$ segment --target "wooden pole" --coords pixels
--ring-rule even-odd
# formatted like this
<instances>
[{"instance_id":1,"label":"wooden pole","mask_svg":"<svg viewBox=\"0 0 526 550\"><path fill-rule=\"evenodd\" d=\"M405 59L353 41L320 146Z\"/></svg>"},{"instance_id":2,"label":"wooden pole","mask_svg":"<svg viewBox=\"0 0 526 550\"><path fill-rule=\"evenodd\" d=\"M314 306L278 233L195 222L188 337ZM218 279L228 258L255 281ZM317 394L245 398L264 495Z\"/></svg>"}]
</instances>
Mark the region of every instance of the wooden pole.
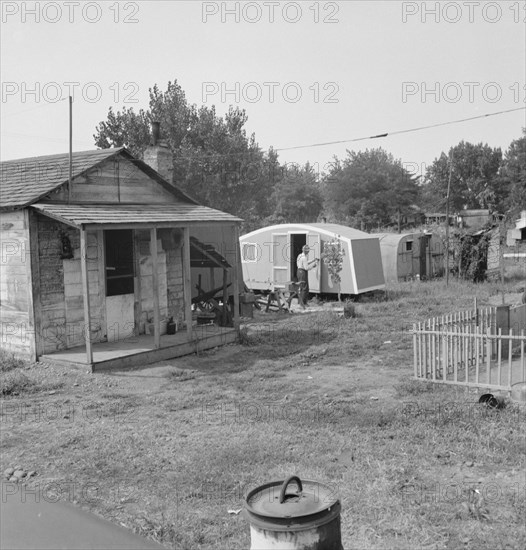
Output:
<instances>
[{"instance_id":1,"label":"wooden pole","mask_svg":"<svg viewBox=\"0 0 526 550\"><path fill-rule=\"evenodd\" d=\"M135 336L140 336L140 327L142 312L141 283L142 279L141 276L140 255L140 251L138 235L136 230L133 230L133 243L134 251L133 255L134 267L134 312L135 332Z\"/></svg>"},{"instance_id":2,"label":"wooden pole","mask_svg":"<svg viewBox=\"0 0 526 550\"><path fill-rule=\"evenodd\" d=\"M89 282L88 277L87 254L86 231L83 227L80 230L80 252L81 274L84 311L84 320L85 328L84 332L86 351L86 360L88 365L92 367L93 361L93 356L91 338L90 306L89 295Z\"/></svg>"},{"instance_id":3,"label":"wooden pole","mask_svg":"<svg viewBox=\"0 0 526 550\"><path fill-rule=\"evenodd\" d=\"M70 201L71 194L72 178L72 100L73 102L72 96L69 96L69 166L68 189L67 198L68 204Z\"/></svg>"},{"instance_id":4,"label":"wooden pole","mask_svg":"<svg viewBox=\"0 0 526 550\"><path fill-rule=\"evenodd\" d=\"M239 331L240 323L240 318L239 291L239 263L240 265L239 256L239 234L237 225L233 225L232 230L234 249L234 258L232 270L233 275L232 284L233 282L234 314L234 328Z\"/></svg>"},{"instance_id":5,"label":"wooden pole","mask_svg":"<svg viewBox=\"0 0 526 550\"><path fill-rule=\"evenodd\" d=\"M501 218L498 229L498 235L499 251L498 249L499 260L500 276L501 284L504 284L505 280L504 255L504 244L503 240L504 240L503 236L505 235L504 228L504 223Z\"/></svg>"},{"instance_id":6,"label":"wooden pole","mask_svg":"<svg viewBox=\"0 0 526 550\"><path fill-rule=\"evenodd\" d=\"M183 230L183 267L184 289L184 298L185 316L187 337L188 341L191 341L193 337L192 320L192 302L191 273L190 242L190 231L188 227L184 227Z\"/></svg>"},{"instance_id":7,"label":"wooden pole","mask_svg":"<svg viewBox=\"0 0 526 550\"><path fill-rule=\"evenodd\" d=\"M452 174L453 162L453 152L451 149L450 160L450 167L449 174L447 191L446 200L446 221L445 219L446 226L445 228L446 234L446 285L450 284L449 283L449 222L449 208L450 194Z\"/></svg>"},{"instance_id":8,"label":"wooden pole","mask_svg":"<svg viewBox=\"0 0 526 550\"><path fill-rule=\"evenodd\" d=\"M228 296L228 287L227 282L228 276L228 272L225 267L223 270L223 290L222 299L223 303L222 318L222 323L225 327L227 323L227 318Z\"/></svg>"},{"instance_id":9,"label":"wooden pole","mask_svg":"<svg viewBox=\"0 0 526 550\"><path fill-rule=\"evenodd\" d=\"M160 323L159 300L159 283L158 260L157 233L157 230L155 227L150 229L150 241L152 261L152 283L154 318L153 317L154 327L154 346L156 349L160 348Z\"/></svg>"}]
</instances>

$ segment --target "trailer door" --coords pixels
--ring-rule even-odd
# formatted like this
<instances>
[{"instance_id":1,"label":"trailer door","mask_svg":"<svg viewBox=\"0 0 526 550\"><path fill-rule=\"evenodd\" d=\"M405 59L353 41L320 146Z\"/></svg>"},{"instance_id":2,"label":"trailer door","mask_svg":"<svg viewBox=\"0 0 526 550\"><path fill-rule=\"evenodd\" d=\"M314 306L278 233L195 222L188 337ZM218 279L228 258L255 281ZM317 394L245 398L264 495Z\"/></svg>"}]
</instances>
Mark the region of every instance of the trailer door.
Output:
<instances>
[{"instance_id":1,"label":"trailer door","mask_svg":"<svg viewBox=\"0 0 526 550\"><path fill-rule=\"evenodd\" d=\"M285 288L287 283L290 279L289 273L288 252L288 239L289 237L287 233L272 233L272 280L274 288Z\"/></svg>"},{"instance_id":2,"label":"trailer door","mask_svg":"<svg viewBox=\"0 0 526 550\"><path fill-rule=\"evenodd\" d=\"M316 258L320 260L316 266L308 271L309 291L315 293L321 293L321 239L319 233L309 232L307 236L307 243L310 247L309 260Z\"/></svg>"}]
</instances>

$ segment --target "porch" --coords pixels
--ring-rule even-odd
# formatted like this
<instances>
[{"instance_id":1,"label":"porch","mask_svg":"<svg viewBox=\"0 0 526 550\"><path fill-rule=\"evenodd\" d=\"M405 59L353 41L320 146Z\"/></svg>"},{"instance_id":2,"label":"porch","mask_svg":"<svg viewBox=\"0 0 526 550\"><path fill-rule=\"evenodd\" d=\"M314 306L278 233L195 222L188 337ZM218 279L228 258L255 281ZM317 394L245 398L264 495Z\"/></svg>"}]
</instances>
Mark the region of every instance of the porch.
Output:
<instances>
[{"instance_id":1,"label":"porch","mask_svg":"<svg viewBox=\"0 0 526 550\"><path fill-rule=\"evenodd\" d=\"M55 269L44 265L45 279L35 293L39 314L40 326L37 330L37 356L40 361L81 366L95 371L133 367L194 353L235 341L239 330L239 291L241 287L237 217L193 205L82 205L45 203L33 205L43 220L51 219L61 223L62 248L66 240L68 255L63 250ZM216 320L221 326L196 325L194 308L219 293L215 306L223 315ZM179 328L178 334L166 335L169 323ZM209 289L221 280L222 286ZM197 289L197 296L192 299L193 289Z\"/></svg>"},{"instance_id":2,"label":"porch","mask_svg":"<svg viewBox=\"0 0 526 550\"><path fill-rule=\"evenodd\" d=\"M88 363L85 345L43 355L39 358L40 362L86 368L90 368L92 372L137 367L202 351L236 341L238 333L236 329L227 327L220 327L214 324L208 325L198 325L193 327L191 340L185 330L172 335L160 335L160 345L157 348L154 335L134 335L119 341L93 343L91 347L92 355L92 362Z\"/></svg>"}]
</instances>

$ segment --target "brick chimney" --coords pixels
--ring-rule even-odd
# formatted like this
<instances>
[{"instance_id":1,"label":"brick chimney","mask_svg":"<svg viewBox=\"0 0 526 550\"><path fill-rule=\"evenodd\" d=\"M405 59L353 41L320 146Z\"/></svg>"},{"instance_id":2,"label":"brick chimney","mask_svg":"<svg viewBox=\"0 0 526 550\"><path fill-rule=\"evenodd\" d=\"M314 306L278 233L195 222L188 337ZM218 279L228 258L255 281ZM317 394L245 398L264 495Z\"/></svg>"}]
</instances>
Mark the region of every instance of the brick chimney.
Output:
<instances>
[{"instance_id":1,"label":"brick chimney","mask_svg":"<svg viewBox=\"0 0 526 550\"><path fill-rule=\"evenodd\" d=\"M170 183L173 184L173 160L172 153L166 142L160 139L160 122L152 122L152 134L151 143L144 152L143 157L144 162L146 163L155 170Z\"/></svg>"}]
</instances>

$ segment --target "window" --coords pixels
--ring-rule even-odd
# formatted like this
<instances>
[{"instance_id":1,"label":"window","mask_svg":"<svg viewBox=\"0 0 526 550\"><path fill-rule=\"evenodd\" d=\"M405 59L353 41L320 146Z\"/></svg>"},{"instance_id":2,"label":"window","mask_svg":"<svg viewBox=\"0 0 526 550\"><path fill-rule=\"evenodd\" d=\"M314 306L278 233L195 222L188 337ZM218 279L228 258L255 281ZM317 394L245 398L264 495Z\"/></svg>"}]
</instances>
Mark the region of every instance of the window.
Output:
<instances>
[{"instance_id":1,"label":"window","mask_svg":"<svg viewBox=\"0 0 526 550\"><path fill-rule=\"evenodd\" d=\"M413 241L406 241L405 246L406 244L406 252L412 251L413 249Z\"/></svg>"},{"instance_id":2,"label":"window","mask_svg":"<svg viewBox=\"0 0 526 550\"><path fill-rule=\"evenodd\" d=\"M133 250L133 235L132 230L109 230L105 232L105 253L106 275L106 296L112 296L134 293L134 273Z\"/></svg>"},{"instance_id":3,"label":"window","mask_svg":"<svg viewBox=\"0 0 526 550\"><path fill-rule=\"evenodd\" d=\"M243 243L242 252L242 261L248 263L257 261L257 252L255 243Z\"/></svg>"}]
</instances>

